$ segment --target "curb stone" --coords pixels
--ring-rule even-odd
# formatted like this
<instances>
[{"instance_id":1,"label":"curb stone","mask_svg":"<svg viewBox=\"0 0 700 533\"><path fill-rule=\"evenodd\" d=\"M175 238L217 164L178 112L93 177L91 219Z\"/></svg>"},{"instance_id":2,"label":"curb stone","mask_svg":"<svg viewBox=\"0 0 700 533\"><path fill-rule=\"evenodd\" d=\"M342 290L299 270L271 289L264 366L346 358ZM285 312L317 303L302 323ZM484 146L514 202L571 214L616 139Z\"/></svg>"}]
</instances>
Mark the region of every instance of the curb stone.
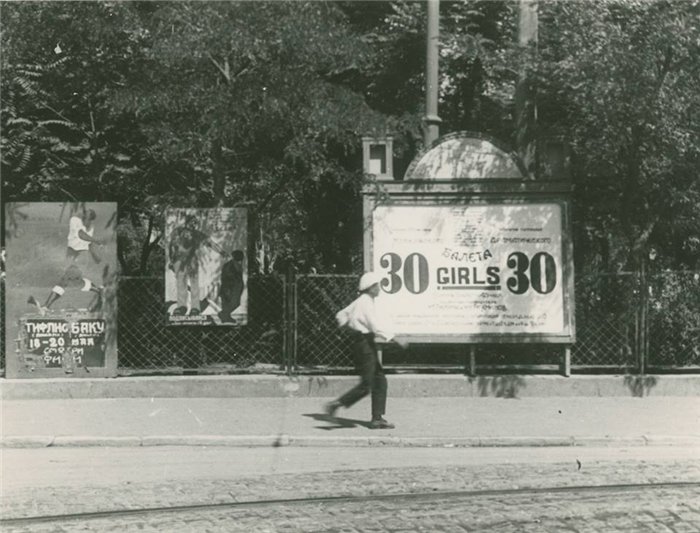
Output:
<instances>
[{"instance_id":1,"label":"curb stone","mask_svg":"<svg viewBox=\"0 0 700 533\"><path fill-rule=\"evenodd\" d=\"M207 435L189 435L185 436L171 435L163 436L151 436L141 437L141 446L196 446L251 447L270 447L279 446L280 436L271 435L269 436L229 436Z\"/></svg>"},{"instance_id":2,"label":"curb stone","mask_svg":"<svg viewBox=\"0 0 700 533\"><path fill-rule=\"evenodd\" d=\"M53 447L137 447L141 446L141 438L134 436L55 436L53 442L48 446Z\"/></svg>"},{"instance_id":3,"label":"curb stone","mask_svg":"<svg viewBox=\"0 0 700 533\"><path fill-rule=\"evenodd\" d=\"M572 445L579 446L604 447L612 447L617 446L621 447L626 446L644 446L648 444L647 438L645 436L631 437L617 437L606 436L602 437L576 437Z\"/></svg>"},{"instance_id":4,"label":"curb stone","mask_svg":"<svg viewBox=\"0 0 700 533\"><path fill-rule=\"evenodd\" d=\"M44 448L52 446L54 440L54 436L18 436L14 437L10 436L11 437L4 437L0 439L0 448Z\"/></svg>"},{"instance_id":5,"label":"curb stone","mask_svg":"<svg viewBox=\"0 0 700 533\"><path fill-rule=\"evenodd\" d=\"M94 447L136 447L181 446L254 447L429 447L442 448L491 447L569 447L574 446L589 447L682 446L700 448L700 436L649 436L627 437L466 437L398 437L389 435L383 436L350 437L299 436L275 435L229 436L205 435L119 436L9 436L0 438L0 448Z\"/></svg>"},{"instance_id":6,"label":"curb stone","mask_svg":"<svg viewBox=\"0 0 700 533\"><path fill-rule=\"evenodd\" d=\"M700 457L700 436L645 436L646 444L650 446L683 446L698 447L698 457Z\"/></svg>"}]
</instances>

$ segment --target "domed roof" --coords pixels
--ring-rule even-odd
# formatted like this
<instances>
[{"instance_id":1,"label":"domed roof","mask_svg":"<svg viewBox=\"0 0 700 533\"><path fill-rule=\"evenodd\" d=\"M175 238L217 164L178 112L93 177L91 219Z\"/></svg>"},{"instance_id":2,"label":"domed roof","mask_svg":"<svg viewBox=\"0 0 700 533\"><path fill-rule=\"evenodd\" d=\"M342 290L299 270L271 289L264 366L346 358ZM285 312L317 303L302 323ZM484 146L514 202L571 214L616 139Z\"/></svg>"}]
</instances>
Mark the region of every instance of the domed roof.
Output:
<instances>
[{"instance_id":1,"label":"domed roof","mask_svg":"<svg viewBox=\"0 0 700 533\"><path fill-rule=\"evenodd\" d=\"M489 179L493 178L520 179L524 177L518 157L514 154L498 147L495 142L483 135L471 132L456 132L440 138L433 143L429 148L424 150L415 157L405 174L404 180L441 180L464 179Z\"/></svg>"}]
</instances>

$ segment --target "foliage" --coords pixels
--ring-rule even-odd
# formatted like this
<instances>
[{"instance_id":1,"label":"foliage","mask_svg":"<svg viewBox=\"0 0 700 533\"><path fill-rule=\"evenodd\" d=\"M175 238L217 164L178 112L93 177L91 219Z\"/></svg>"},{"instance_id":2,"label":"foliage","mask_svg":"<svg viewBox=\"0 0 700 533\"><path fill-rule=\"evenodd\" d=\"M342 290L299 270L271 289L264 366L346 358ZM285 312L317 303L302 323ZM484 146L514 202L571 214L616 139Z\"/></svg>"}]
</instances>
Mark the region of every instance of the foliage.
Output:
<instances>
[{"instance_id":1,"label":"foliage","mask_svg":"<svg viewBox=\"0 0 700 533\"><path fill-rule=\"evenodd\" d=\"M700 80L700 66L696 60L700 51L700 2L613 2L599 1L587 3L547 3L541 22L544 27L539 87L543 95L538 101L541 122L554 134L564 135L571 141L575 156L574 172L580 229L577 242L581 252L599 257L603 268L637 268L652 247L661 252L660 262L665 265L697 265L700 256L697 244L700 233L700 183L697 177L700 149L698 145L700 98L696 89Z\"/></svg>"},{"instance_id":2,"label":"foliage","mask_svg":"<svg viewBox=\"0 0 700 533\"><path fill-rule=\"evenodd\" d=\"M164 4L151 14L144 26L153 41L141 70L131 72L128 86L112 94L113 107L138 116L149 143L150 156L158 162L153 171L155 180L172 186L153 201L159 206L187 203L202 205L250 205L258 222L258 262L261 269L274 265L275 259L287 257L307 263L334 263L327 252L317 253L329 227L327 220L317 221L315 201L346 192L355 196L363 178L357 167L359 135L386 129L386 120L367 106L360 95L335 81L334 75L361 60L364 53L362 41L348 32L342 16L331 3L251 3ZM343 203L341 218L354 204Z\"/></svg>"},{"instance_id":3,"label":"foliage","mask_svg":"<svg viewBox=\"0 0 700 533\"><path fill-rule=\"evenodd\" d=\"M3 195L10 200L108 200L120 202L120 261L126 274L159 270L163 212L168 206L248 206L253 212L257 267L261 272L288 267L346 272L359 270L361 237L359 190L364 180L360 166L361 135L393 133L398 177L421 146L426 4L419 2L20 2L2 4L2 108L0 112ZM539 138L562 138L572 146L577 263L585 269L639 268L652 247L659 252L658 265L696 267L700 262L699 120L699 1L540 2L539 48L523 51L516 46L517 2L478 0L441 1L441 131L475 130L514 145L513 103L518 75L527 71L536 82Z\"/></svg>"},{"instance_id":4,"label":"foliage","mask_svg":"<svg viewBox=\"0 0 700 533\"><path fill-rule=\"evenodd\" d=\"M136 169L134 143L139 142L126 118L117 115L105 104L109 83L120 83L120 70L139 44L136 40L124 40L125 10L106 4L81 3L73 5L18 3L3 6L2 65L2 168L4 193L14 199L49 200L101 200L125 192ZM106 25L104 19L115 19Z\"/></svg>"},{"instance_id":5,"label":"foliage","mask_svg":"<svg viewBox=\"0 0 700 533\"><path fill-rule=\"evenodd\" d=\"M649 303L650 311L648 322L649 331L648 335L650 346L649 353L654 354L655 364L670 366L688 366L697 365L700 361L700 330L697 319L700 314L700 274L687 272L666 272L650 277Z\"/></svg>"}]
</instances>

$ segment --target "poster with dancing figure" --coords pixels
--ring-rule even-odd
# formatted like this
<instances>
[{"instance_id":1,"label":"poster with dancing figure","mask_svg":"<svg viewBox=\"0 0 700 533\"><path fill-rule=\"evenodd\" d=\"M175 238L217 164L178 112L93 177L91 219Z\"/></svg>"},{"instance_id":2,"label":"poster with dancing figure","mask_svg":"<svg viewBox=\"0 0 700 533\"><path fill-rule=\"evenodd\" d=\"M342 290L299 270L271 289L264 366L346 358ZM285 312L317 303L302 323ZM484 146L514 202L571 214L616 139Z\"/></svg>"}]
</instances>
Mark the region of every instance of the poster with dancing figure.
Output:
<instances>
[{"instance_id":1,"label":"poster with dancing figure","mask_svg":"<svg viewBox=\"0 0 700 533\"><path fill-rule=\"evenodd\" d=\"M38 202L34 203L10 203L5 206L5 233L7 264L6 281L6 349L8 377L100 377L116 375L117 359L117 295L117 266L116 243L117 203L75 202L52 203Z\"/></svg>"},{"instance_id":2,"label":"poster with dancing figure","mask_svg":"<svg viewBox=\"0 0 700 533\"><path fill-rule=\"evenodd\" d=\"M247 210L243 208L174 208L166 211L165 235L166 241L165 306L168 325L176 326L240 326L248 323L247 288Z\"/></svg>"}]
</instances>

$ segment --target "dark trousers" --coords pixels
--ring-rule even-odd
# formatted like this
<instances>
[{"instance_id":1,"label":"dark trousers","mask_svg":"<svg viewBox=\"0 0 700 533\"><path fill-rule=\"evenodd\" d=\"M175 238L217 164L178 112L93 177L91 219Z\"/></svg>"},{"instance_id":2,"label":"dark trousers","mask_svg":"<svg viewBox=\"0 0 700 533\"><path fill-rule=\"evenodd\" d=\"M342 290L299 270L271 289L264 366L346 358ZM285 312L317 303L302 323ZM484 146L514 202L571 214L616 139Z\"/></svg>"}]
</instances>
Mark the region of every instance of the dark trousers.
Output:
<instances>
[{"instance_id":1,"label":"dark trousers","mask_svg":"<svg viewBox=\"0 0 700 533\"><path fill-rule=\"evenodd\" d=\"M387 380L379 360L373 334L365 334L357 333L352 336L354 340L353 349L354 361L356 370L360 377L360 383L339 398L338 402L345 407L349 407L371 393L372 418L377 419L383 416L386 408L387 390Z\"/></svg>"}]
</instances>

